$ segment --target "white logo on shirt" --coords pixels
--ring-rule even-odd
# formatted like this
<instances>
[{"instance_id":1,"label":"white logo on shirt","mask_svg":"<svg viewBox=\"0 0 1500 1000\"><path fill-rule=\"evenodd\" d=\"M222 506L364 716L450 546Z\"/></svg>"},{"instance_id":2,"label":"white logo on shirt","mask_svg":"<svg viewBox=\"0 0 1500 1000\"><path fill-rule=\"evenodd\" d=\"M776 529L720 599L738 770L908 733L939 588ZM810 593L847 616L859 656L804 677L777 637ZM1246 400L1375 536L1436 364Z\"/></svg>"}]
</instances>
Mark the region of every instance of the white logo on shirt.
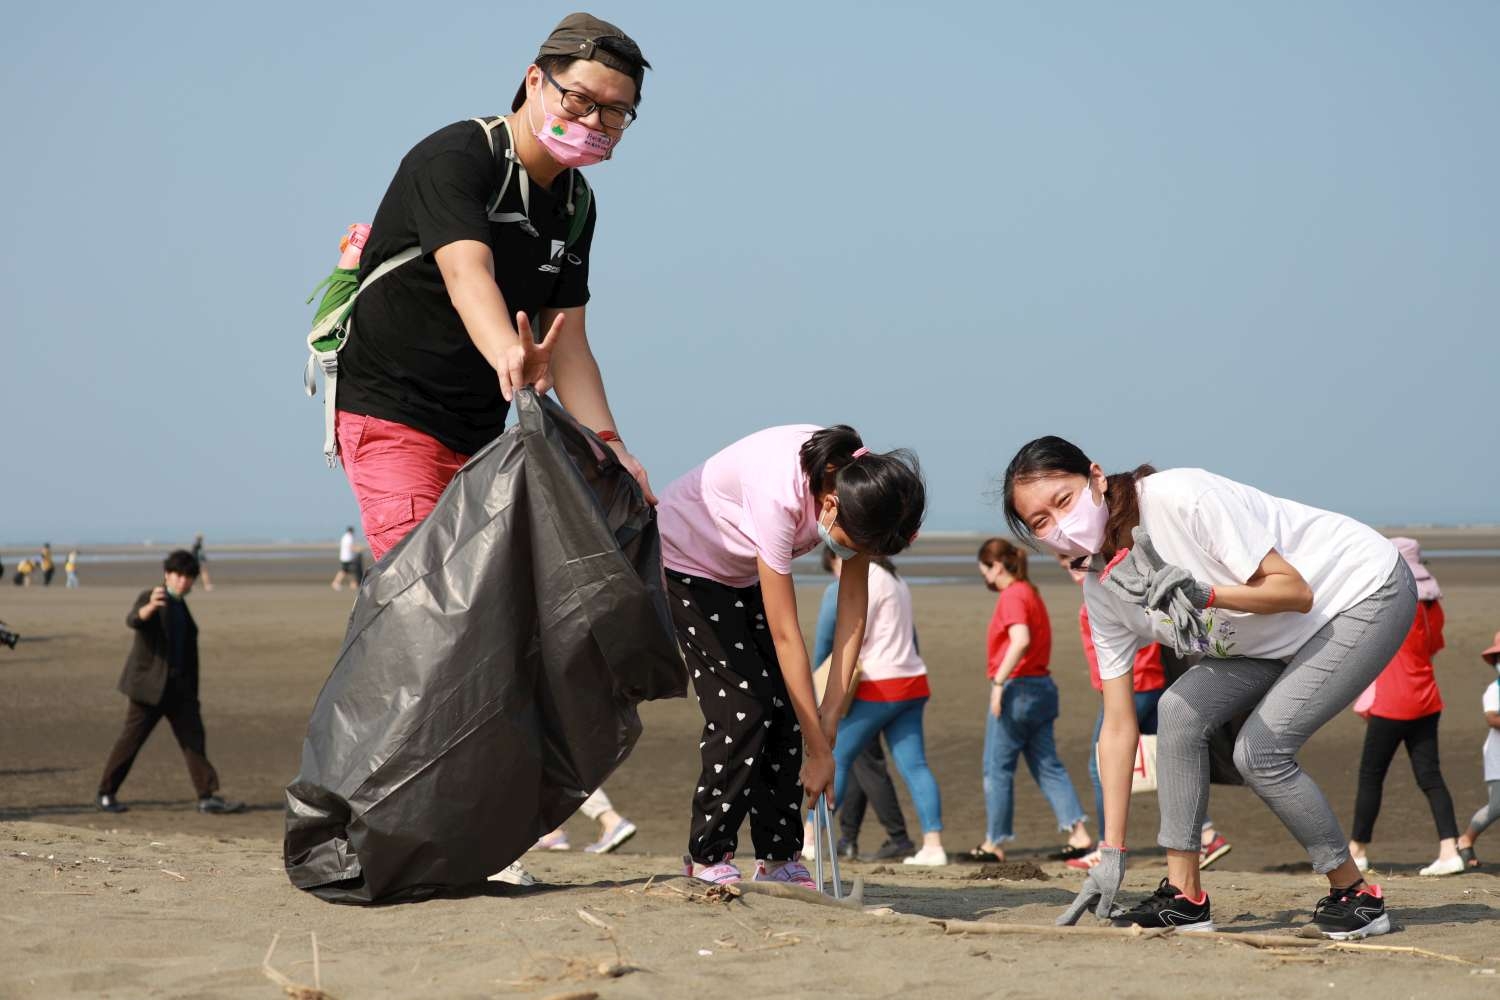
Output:
<instances>
[{"instance_id":1,"label":"white logo on shirt","mask_svg":"<svg viewBox=\"0 0 1500 1000\"><path fill-rule=\"evenodd\" d=\"M561 269L560 263L563 258L566 247L565 241L559 240L551 240L550 262L539 266L538 270L549 273L560 273Z\"/></svg>"}]
</instances>

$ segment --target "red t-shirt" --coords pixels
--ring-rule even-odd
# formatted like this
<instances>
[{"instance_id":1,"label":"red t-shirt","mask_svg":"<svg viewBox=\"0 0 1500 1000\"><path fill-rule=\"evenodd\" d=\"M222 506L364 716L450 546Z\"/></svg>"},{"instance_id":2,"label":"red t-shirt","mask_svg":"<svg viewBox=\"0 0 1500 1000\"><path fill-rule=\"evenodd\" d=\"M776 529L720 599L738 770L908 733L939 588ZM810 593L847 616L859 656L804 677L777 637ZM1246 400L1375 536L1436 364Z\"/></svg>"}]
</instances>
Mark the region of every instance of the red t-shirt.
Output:
<instances>
[{"instance_id":1,"label":"red t-shirt","mask_svg":"<svg viewBox=\"0 0 1500 1000\"><path fill-rule=\"evenodd\" d=\"M1010 645L1009 626L1023 623L1030 630L1030 644L1009 677L1047 676L1051 650L1051 629L1045 605L1034 587L1027 581L1016 581L1001 591L988 630L988 675L993 681Z\"/></svg>"},{"instance_id":2,"label":"red t-shirt","mask_svg":"<svg viewBox=\"0 0 1500 1000\"><path fill-rule=\"evenodd\" d=\"M1136 652L1133 662L1133 690L1138 693L1160 690L1166 686L1164 669L1161 657L1161 646L1157 643L1151 643ZM1084 651L1089 665L1091 684L1096 691L1102 692L1102 683L1088 619L1086 606L1080 606L1080 627Z\"/></svg>"},{"instance_id":3,"label":"red t-shirt","mask_svg":"<svg viewBox=\"0 0 1500 1000\"><path fill-rule=\"evenodd\" d=\"M1369 714L1392 720L1412 720L1442 711L1443 704L1434 675L1432 659L1445 645L1443 636L1444 614L1439 601L1425 601L1418 604L1413 623L1402 645L1375 683L1375 698Z\"/></svg>"}]
</instances>

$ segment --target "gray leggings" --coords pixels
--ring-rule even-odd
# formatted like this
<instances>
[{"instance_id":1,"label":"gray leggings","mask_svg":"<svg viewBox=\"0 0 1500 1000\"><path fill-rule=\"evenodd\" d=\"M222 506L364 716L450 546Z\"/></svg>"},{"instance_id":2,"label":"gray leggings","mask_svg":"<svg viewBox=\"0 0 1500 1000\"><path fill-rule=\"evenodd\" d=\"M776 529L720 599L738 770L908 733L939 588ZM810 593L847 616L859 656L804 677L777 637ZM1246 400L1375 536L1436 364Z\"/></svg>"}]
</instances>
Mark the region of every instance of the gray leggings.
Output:
<instances>
[{"instance_id":1,"label":"gray leggings","mask_svg":"<svg viewBox=\"0 0 1500 1000\"><path fill-rule=\"evenodd\" d=\"M1491 780L1486 782L1488 789L1488 802L1475 813L1469 824L1469 833L1475 837L1484 832L1491 824L1500 819L1500 780Z\"/></svg>"},{"instance_id":2,"label":"gray leggings","mask_svg":"<svg viewBox=\"0 0 1500 1000\"><path fill-rule=\"evenodd\" d=\"M1158 707L1158 788L1161 822L1158 844L1170 850L1197 852L1209 795L1208 736L1215 727L1253 708L1236 741L1233 758L1238 771L1308 852L1316 873L1328 873L1349 859L1347 841L1323 793L1294 759L1300 747L1322 726L1350 704L1382 672L1404 640L1413 621L1416 603L1415 583L1403 560L1398 560L1389 578L1374 594L1333 618L1287 661L1255 658L1205 659L1169 687Z\"/></svg>"}]
</instances>

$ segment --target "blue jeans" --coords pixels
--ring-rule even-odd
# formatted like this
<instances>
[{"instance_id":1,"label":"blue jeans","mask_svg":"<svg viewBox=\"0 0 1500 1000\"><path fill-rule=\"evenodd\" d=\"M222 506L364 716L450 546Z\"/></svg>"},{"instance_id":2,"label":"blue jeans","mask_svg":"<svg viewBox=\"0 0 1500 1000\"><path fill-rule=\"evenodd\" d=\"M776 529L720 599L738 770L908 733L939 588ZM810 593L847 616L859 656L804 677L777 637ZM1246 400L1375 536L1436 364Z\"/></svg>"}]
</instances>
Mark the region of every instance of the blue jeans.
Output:
<instances>
[{"instance_id":1,"label":"blue jeans","mask_svg":"<svg viewBox=\"0 0 1500 1000\"><path fill-rule=\"evenodd\" d=\"M835 788L835 806L842 804L852 764L868 743L883 731L892 757L917 809L920 823L925 834L942 830L940 792L925 757L923 714L928 698L921 698L887 702L856 699L839 725L834 754L836 767Z\"/></svg>"},{"instance_id":2,"label":"blue jeans","mask_svg":"<svg viewBox=\"0 0 1500 1000\"><path fill-rule=\"evenodd\" d=\"M1166 688L1133 693L1139 732L1144 735L1157 734L1157 706ZM1100 825L1099 838L1103 839L1103 803L1102 786L1098 769L1097 749L1104 716L1102 702L1094 729L1089 759L1089 770L1096 806L1096 816Z\"/></svg>"},{"instance_id":3,"label":"blue jeans","mask_svg":"<svg viewBox=\"0 0 1500 1000\"><path fill-rule=\"evenodd\" d=\"M987 712L983 775L987 814L987 836L990 843L999 845L1013 839L1014 775L1019 757L1024 754L1029 770L1053 809L1060 831L1067 832L1086 817L1067 771L1057 753L1052 725L1060 713L1057 688L1050 676L1013 678L1005 683L1000 719Z\"/></svg>"}]
</instances>

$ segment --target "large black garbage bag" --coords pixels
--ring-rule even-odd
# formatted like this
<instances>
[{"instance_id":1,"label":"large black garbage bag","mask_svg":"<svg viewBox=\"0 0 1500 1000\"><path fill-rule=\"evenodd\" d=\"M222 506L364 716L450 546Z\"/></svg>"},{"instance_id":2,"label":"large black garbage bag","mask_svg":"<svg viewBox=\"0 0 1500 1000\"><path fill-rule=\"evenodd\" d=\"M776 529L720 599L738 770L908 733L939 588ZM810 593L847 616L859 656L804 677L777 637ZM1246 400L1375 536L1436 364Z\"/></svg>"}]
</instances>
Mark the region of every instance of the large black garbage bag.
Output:
<instances>
[{"instance_id":1,"label":"large black garbage bag","mask_svg":"<svg viewBox=\"0 0 1500 1000\"><path fill-rule=\"evenodd\" d=\"M642 730L636 707L641 700L684 696L687 676L670 625L655 515L615 456L553 402L527 389L516 395L517 424L480 452L457 475L430 516L382 560L361 587L340 655L312 711L298 776L288 788L284 859L292 884L333 902L360 903L416 899L479 882L520 857L540 835L560 824L628 755Z\"/></svg>"}]
</instances>

